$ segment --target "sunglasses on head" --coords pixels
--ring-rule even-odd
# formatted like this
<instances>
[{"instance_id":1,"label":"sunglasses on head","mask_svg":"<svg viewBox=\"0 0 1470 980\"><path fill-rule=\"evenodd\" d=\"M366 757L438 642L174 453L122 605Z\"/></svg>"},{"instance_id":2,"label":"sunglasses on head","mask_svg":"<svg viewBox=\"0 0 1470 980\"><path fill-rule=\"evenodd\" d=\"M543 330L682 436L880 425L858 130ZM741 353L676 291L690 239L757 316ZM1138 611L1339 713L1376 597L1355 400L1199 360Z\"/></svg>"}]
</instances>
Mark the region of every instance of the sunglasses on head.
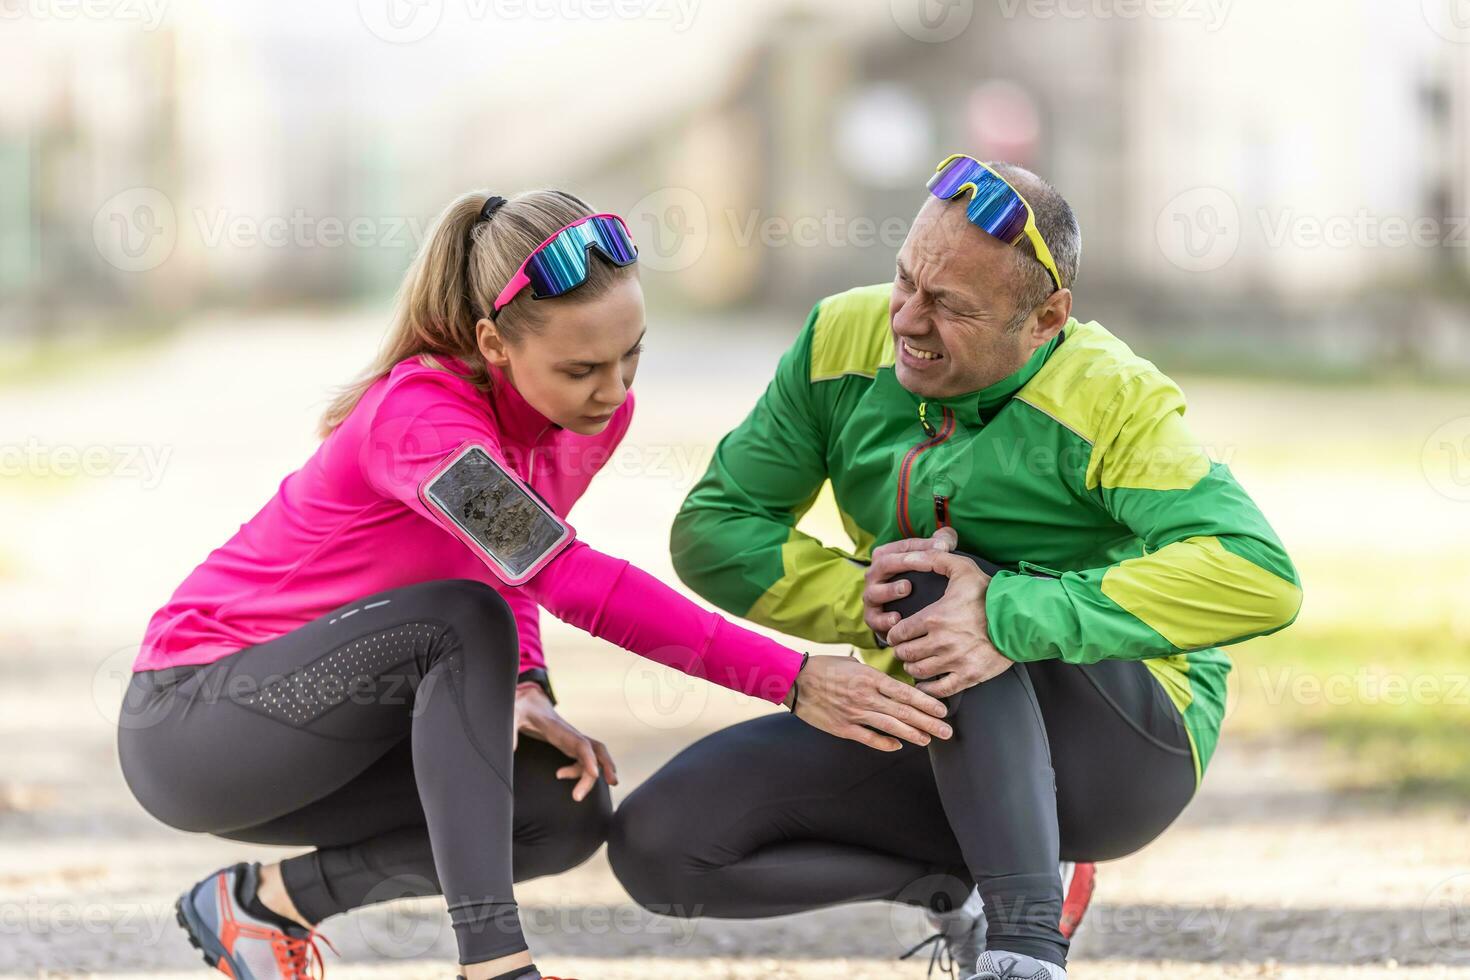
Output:
<instances>
[{"instance_id":1,"label":"sunglasses on head","mask_svg":"<svg viewBox=\"0 0 1470 980\"><path fill-rule=\"evenodd\" d=\"M590 268L590 253L595 251L615 267L623 267L636 262L638 251L622 218L612 213L599 213L577 220L558 230L533 249L495 299L491 313L491 320L522 291L530 286L532 299L545 299L564 295L586 283Z\"/></svg>"},{"instance_id":2,"label":"sunglasses on head","mask_svg":"<svg viewBox=\"0 0 1470 980\"><path fill-rule=\"evenodd\" d=\"M982 230L1008 245L1015 246L1024 235L1030 242L1037 258L1049 273L1057 289L1063 288L1055 262L1037 226L1034 211L1026 200L998 173L985 163L963 154L953 154L939 164L927 187L934 196L948 201L969 191L971 198L967 206L967 218Z\"/></svg>"}]
</instances>

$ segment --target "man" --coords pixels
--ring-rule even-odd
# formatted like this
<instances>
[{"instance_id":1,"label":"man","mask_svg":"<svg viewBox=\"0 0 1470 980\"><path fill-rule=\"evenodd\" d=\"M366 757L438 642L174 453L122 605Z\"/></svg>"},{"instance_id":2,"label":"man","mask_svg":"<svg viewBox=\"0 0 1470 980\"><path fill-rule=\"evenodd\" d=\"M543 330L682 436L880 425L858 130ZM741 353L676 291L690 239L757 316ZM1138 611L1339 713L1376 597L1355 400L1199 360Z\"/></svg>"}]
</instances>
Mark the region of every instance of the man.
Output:
<instances>
[{"instance_id":1,"label":"man","mask_svg":"<svg viewBox=\"0 0 1470 980\"><path fill-rule=\"evenodd\" d=\"M897 259L895 281L822 299L748 418L726 437L676 520L671 542L676 569L689 586L724 609L811 641L852 643L864 658L948 701L953 738L882 752L826 736L785 715L766 716L715 734L690 747L624 802L611 836L612 864L636 901L677 914L768 916L856 900L891 899L955 909L973 882L984 905L984 955L965 943L964 906L940 920L951 948L979 978L1064 978L1067 953L1058 860L1093 862L1132 853L1164 831L1192 797L1218 739L1230 659L1215 647L1281 629L1295 619L1301 596L1297 575L1275 534L1225 465L1211 461L1186 426L1180 388L1100 325L1071 317L1081 233L1068 202L1034 173L957 156L942 163ZM829 479L855 553L826 546L794 528Z\"/></svg>"}]
</instances>

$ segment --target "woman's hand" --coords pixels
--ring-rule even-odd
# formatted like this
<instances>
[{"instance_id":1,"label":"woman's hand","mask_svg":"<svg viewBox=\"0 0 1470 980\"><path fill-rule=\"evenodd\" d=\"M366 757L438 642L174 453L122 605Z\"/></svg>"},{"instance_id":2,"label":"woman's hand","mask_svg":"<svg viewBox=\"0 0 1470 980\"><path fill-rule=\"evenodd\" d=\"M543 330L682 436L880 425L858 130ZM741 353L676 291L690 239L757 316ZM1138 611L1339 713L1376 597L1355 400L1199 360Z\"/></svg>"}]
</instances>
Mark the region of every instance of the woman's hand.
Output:
<instances>
[{"instance_id":1,"label":"woman's hand","mask_svg":"<svg viewBox=\"0 0 1470 980\"><path fill-rule=\"evenodd\" d=\"M582 734L560 716L541 687L534 683L522 683L516 689L514 743L518 743L520 731L548 743L574 761L556 771L558 779L577 779L571 793L575 801L582 802L594 786L600 774L605 774L609 786L618 784L616 769L605 744Z\"/></svg>"},{"instance_id":2,"label":"woman's hand","mask_svg":"<svg viewBox=\"0 0 1470 980\"><path fill-rule=\"evenodd\" d=\"M949 725L940 720L948 711L942 702L855 659L833 656L810 656L787 700L788 706L795 697L795 714L805 722L836 736L854 740L883 751L897 751L901 746L899 738L924 747L934 737L946 739L953 733Z\"/></svg>"}]
</instances>

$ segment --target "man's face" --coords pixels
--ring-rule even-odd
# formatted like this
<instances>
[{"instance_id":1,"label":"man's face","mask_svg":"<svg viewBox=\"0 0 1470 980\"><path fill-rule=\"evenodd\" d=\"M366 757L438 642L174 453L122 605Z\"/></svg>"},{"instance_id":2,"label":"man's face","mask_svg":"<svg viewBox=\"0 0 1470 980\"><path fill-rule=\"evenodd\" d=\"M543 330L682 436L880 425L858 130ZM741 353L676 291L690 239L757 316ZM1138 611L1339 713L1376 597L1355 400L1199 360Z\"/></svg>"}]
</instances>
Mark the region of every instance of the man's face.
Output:
<instances>
[{"instance_id":1,"label":"man's face","mask_svg":"<svg viewBox=\"0 0 1470 980\"><path fill-rule=\"evenodd\" d=\"M977 391L1019 370L1037 346L1035 314L1015 332L1007 329L1016 311L1015 250L970 224L962 203L948 204L931 197L920 211L898 255L890 309L897 377L903 387L920 396L940 398Z\"/></svg>"}]
</instances>

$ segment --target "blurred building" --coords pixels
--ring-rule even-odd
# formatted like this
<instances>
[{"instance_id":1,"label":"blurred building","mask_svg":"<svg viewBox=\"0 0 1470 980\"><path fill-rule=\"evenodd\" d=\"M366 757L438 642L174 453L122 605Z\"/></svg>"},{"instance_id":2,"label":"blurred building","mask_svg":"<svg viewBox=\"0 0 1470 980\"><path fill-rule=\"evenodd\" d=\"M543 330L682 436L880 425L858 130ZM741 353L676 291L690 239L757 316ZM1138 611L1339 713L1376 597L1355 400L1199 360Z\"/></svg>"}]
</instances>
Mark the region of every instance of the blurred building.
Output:
<instances>
[{"instance_id":1,"label":"blurred building","mask_svg":"<svg viewBox=\"0 0 1470 980\"><path fill-rule=\"evenodd\" d=\"M36 334L97 318L170 316L213 303L333 302L391 291L432 216L453 192L501 179L508 186L563 182L628 215L644 251L644 277L661 302L700 309L766 306L797 316L824 293L886 277L932 166L944 153L963 150L1032 166L1073 200L1085 230L1079 311L1223 363L1302 358L1351 369L1390 363L1455 369L1470 364L1468 319L1470 52L1399 1L1179 4L1177 17L1073 16L1057 3L976 3L958 35L937 44L903 28L887 1L858 16L848 3L771 1L749 34L664 35L632 53L614 42L635 30L608 23L579 75L563 60L571 88L556 96L543 66L563 25L539 25L495 59L482 56L498 25L468 24L419 61L455 81L442 90L405 85L397 50L364 42L361 31L302 32L261 12L247 33L219 9L181 8L155 31L6 21L0 72L0 321L8 332ZM586 79L624 58L618 92L589 91Z\"/></svg>"},{"instance_id":2,"label":"blurred building","mask_svg":"<svg viewBox=\"0 0 1470 980\"><path fill-rule=\"evenodd\" d=\"M1002 6L977 5L969 28L947 44L924 43L882 24L854 36L823 16L793 15L768 31L714 103L691 108L611 152L587 177L643 223L644 247L668 254L657 284L692 304L766 302L795 310L836 289L889 277L896 244L885 223L907 223L923 200L923 181L941 156L957 150L1031 166L1061 189L1077 208L1085 234L1078 310L1193 351L1197 358L1255 367L1272 358L1319 360L1326 370L1390 363L1462 370L1470 366L1465 283L1470 267L1470 166L1470 59L1397 3L1226 6L1226 22L1007 17ZM859 220L880 229L877 242L853 234ZM822 226L815 240L797 238L800 222ZM762 248L749 248L752 229L769 231Z\"/></svg>"}]
</instances>

